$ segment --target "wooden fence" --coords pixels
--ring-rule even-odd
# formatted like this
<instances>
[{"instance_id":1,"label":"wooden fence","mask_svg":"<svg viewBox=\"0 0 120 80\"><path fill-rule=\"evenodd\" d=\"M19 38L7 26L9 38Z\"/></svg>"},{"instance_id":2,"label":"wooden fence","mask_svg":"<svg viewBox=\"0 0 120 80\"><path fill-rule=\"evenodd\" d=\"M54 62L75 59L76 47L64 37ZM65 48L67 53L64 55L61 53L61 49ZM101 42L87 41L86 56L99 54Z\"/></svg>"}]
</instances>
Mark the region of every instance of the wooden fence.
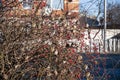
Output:
<instances>
[{"instance_id":1,"label":"wooden fence","mask_svg":"<svg viewBox=\"0 0 120 80\"><path fill-rule=\"evenodd\" d=\"M120 39L109 39L107 40L106 41L106 50L105 51L109 53L120 53ZM100 43L95 41L98 49L98 52L103 53L104 51L104 49L103 44ZM95 50L90 50L93 51Z\"/></svg>"},{"instance_id":2,"label":"wooden fence","mask_svg":"<svg viewBox=\"0 0 120 80\"><path fill-rule=\"evenodd\" d=\"M91 41L91 44L89 46L89 51L93 53L95 52L104 53L106 51L108 53L115 53L120 54L120 39L110 39L106 40L106 48L104 52L104 47L103 40L96 39L98 40ZM82 50L83 52L87 52L88 50ZM96 46L97 49L95 51L94 47ZM94 43L95 45L93 45Z\"/></svg>"},{"instance_id":3,"label":"wooden fence","mask_svg":"<svg viewBox=\"0 0 120 80\"><path fill-rule=\"evenodd\" d=\"M120 39L109 39L106 41L107 51L107 52L114 53L120 53Z\"/></svg>"}]
</instances>

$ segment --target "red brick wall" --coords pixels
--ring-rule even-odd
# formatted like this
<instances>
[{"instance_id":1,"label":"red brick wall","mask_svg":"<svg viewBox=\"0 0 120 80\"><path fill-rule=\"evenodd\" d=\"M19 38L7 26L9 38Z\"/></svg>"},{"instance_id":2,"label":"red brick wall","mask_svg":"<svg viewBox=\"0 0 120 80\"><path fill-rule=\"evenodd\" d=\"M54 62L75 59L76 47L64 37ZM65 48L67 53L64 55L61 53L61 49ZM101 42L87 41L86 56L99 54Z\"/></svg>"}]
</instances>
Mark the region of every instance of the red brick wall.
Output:
<instances>
[{"instance_id":1,"label":"red brick wall","mask_svg":"<svg viewBox=\"0 0 120 80\"><path fill-rule=\"evenodd\" d=\"M16 8L15 6L14 9L7 11L6 14L8 16L19 16L20 17L22 15L32 15L36 8L36 7L39 3L39 1L35 0L37 1L34 0L33 4L33 8L32 9L28 9L28 10L23 9L22 4L18 2L18 0L15 1L17 2L14 2L10 5L12 6L17 4ZM69 0L64 0L64 10L55 10L51 13L54 15L62 15L67 12L73 12L71 13L73 16L74 13L77 14L79 13L79 0L72 0L72 2L67 1ZM4 6L8 4L8 1L2 0L3 2L3 4ZM40 10L41 7L40 5L38 12L35 14L40 15L41 9Z\"/></svg>"},{"instance_id":2,"label":"red brick wall","mask_svg":"<svg viewBox=\"0 0 120 80\"><path fill-rule=\"evenodd\" d=\"M72 0L72 2L69 2L69 0L64 0L64 10L70 12L78 12L79 14L79 0Z\"/></svg>"},{"instance_id":3,"label":"red brick wall","mask_svg":"<svg viewBox=\"0 0 120 80\"><path fill-rule=\"evenodd\" d=\"M61 10L62 11L58 10L56 10L55 9L54 14L58 15L62 15L63 14L68 13L69 16L69 12L71 16L78 16L79 12L79 0L72 0L72 2L69 2L69 0L64 0L64 7L63 11Z\"/></svg>"}]
</instances>

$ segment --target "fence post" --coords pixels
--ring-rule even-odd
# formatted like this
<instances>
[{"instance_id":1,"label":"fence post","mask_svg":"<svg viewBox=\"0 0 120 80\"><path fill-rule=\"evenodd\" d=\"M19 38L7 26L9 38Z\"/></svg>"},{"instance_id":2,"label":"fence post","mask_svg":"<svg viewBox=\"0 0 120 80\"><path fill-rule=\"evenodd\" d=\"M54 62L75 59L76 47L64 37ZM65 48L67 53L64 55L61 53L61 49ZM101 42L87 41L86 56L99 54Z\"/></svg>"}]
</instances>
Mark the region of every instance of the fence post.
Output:
<instances>
[{"instance_id":1,"label":"fence post","mask_svg":"<svg viewBox=\"0 0 120 80\"><path fill-rule=\"evenodd\" d=\"M118 39L118 53L120 53L120 39Z\"/></svg>"},{"instance_id":2,"label":"fence post","mask_svg":"<svg viewBox=\"0 0 120 80\"><path fill-rule=\"evenodd\" d=\"M119 39L117 39L116 42L116 51L118 54L119 50Z\"/></svg>"},{"instance_id":3,"label":"fence post","mask_svg":"<svg viewBox=\"0 0 120 80\"><path fill-rule=\"evenodd\" d=\"M115 52L116 46L115 47L115 42L116 42L114 38L113 40L113 52Z\"/></svg>"},{"instance_id":4,"label":"fence post","mask_svg":"<svg viewBox=\"0 0 120 80\"><path fill-rule=\"evenodd\" d=\"M108 40L106 40L106 50L108 53L108 46L109 48Z\"/></svg>"},{"instance_id":5,"label":"fence post","mask_svg":"<svg viewBox=\"0 0 120 80\"><path fill-rule=\"evenodd\" d=\"M115 39L115 51L117 54L117 46L118 44L117 43L118 39Z\"/></svg>"},{"instance_id":6,"label":"fence post","mask_svg":"<svg viewBox=\"0 0 120 80\"><path fill-rule=\"evenodd\" d=\"M109 39L109 52L112 52L112 39Z\"/></svg>"},{"instance_id":7,"label":"fence post","mask_svg":"<svg viewBox=\"0 0 120 80\"><path fill-rule=\"evenodd\" d=\"M107 50L109 53L109 38L107 41Z\"/></svg>"}]
</instances>

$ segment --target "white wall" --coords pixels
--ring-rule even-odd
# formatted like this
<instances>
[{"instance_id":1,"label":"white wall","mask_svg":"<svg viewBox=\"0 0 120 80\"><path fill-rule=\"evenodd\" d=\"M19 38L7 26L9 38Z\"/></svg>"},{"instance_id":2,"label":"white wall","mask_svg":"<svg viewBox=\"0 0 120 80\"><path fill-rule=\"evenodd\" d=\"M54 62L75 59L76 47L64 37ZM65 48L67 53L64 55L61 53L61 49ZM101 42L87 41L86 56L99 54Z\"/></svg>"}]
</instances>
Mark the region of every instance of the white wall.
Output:
<instances>
[{"instance_id":1,"label":"white wall","mask_svg":"<svg viewBox=\"0 0 120 80\"><path fill-rule=\"evenodd\" d=\"M86 39L85 39L85 43L90 46L91 46L92 49L95 43L96 46L99 50L99 52L103 52L104 48L103 50L104 43L103 45L104 36L103 38L104 32L104 30L102 29L98 30L100 29L91 29L90 31L90 35L91 39ZM116 52L120 52L120 40L116 39L111 39L111 38L120 33L120 29L107 29L106 32L106 48L107 46L106 51L109 52L113 52L111 53ZM88 37L88 31L86 28L85 37L86 38ZM90 50L93 52L93 49ZM96 34L96 38L95 36Z\"/></svg>"}]
</instances>

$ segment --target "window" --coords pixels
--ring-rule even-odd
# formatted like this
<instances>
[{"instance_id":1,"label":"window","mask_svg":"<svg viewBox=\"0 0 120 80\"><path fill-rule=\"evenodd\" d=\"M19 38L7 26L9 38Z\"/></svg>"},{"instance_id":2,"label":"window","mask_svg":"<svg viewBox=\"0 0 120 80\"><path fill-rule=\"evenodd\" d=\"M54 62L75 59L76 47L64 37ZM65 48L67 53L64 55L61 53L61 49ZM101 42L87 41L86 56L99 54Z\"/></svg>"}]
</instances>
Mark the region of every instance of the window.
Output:
<instances>
[{"instance_id":1,"label":"window","mask_svg":"<svg viewBox=\"0 0 120 80\"><path fill-rule=\"evenodd\" d=\"M52 7L51 6L51 0L47 0L47 2L46 3L48 8Z\"/></svg>"},{"instance_id":2,"label":"window","mask_svg":"<svg viewBox=\"0 0 120 80\"><path fill-rule=\"evenodd\" d=\"M68 2L72 2L72 0L68 0Z\"/></svg>"},{"instance_id":3,"label":"window","mask_svg":"<svg viewBox=\"0 0 120 80\"><path fill-rule=\"evenodd\" d=\"M23 3L22 4L24 9L32 9L33 3L33 1L31 0L23 0Z\"/></svg>"},{"instance_id":4,"label":"window","mask_svg":"<svg viewBox=\"0 0 120 80\"><path fill-rule=\"evenodd\" d=\"M0 7L2 7L2 1L0 0Z\"/></svg>"},{"instance_id":5,"label":"window","mask_svg":"<svg viewBox=\"0 0 120 80\"><path fill-rule=\"evenodd\" d=\"M64 4L64 0L51 0L51 4L50 4L52 9L56 10L60 10L63 9L63 4L64 6L63 2Z\"/></svg>"}]
</instances>

